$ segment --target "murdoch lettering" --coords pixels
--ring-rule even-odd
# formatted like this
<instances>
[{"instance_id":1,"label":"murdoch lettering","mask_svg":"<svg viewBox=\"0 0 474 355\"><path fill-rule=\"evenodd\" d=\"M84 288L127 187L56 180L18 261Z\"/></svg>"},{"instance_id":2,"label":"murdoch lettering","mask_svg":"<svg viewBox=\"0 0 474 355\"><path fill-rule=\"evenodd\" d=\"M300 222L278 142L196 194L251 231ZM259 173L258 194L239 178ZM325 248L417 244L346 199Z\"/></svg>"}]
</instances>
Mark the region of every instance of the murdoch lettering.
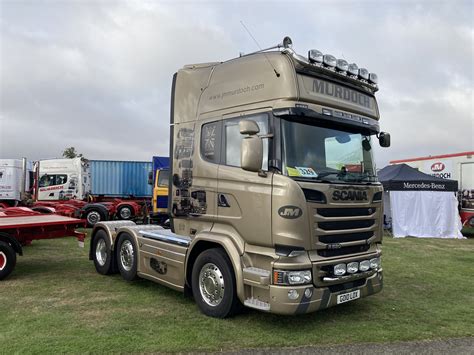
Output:
<instances>
[{"instance_id":1,"label":"murdoch lettering","mask_svg":"<svg viewBox=\"0 0 474 355\"><path fill-rule=\"evenodd\" d=\"M313 82L313 91L317 93L341 99L370 109L371 105L370 97L356 91L334 84L325 81L314 79Z\"/></svg>"}]
</instances>

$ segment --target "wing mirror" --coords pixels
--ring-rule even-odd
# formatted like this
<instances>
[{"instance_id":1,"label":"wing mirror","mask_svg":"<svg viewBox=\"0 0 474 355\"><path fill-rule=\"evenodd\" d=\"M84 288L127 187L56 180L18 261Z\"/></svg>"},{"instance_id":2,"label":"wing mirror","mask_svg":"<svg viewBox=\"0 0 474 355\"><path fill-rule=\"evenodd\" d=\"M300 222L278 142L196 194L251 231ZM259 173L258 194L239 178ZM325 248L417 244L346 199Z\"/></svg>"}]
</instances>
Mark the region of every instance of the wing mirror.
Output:
<instances>
[{"instance_id":1,"label":"wing mirror","mask_svg":"<svg viewBox=\"0 0 474 355\"><path fill-rule=\"evenodd\" d=\"M386 132L380 132L378 136L380 146L383 147L390 147L391 142L390 138L390 134Z\"/></svg>"},{"instance_id":2,"label":"wing mirror","mask_svg":"<svg viewBox=\"0 0 474 355\"><path fill-rule=\"evenodd\" d=\"M249 171L257 172L261 170L263 158L263 143L261 138L256 135L260 132L258 125L255 121L249 120L241 120L239 124L240 133L247 136L242 139L241 146L241 165L242 169Z\"/></svg>"}]
</instances>

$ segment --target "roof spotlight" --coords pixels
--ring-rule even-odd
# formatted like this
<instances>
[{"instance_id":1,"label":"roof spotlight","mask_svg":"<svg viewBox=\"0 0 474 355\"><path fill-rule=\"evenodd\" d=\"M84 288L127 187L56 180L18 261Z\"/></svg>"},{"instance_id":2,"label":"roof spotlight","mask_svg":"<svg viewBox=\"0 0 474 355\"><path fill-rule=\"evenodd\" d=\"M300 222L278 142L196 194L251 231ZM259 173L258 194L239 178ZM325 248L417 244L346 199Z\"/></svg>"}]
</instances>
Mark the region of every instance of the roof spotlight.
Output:
<instances>
[{"instance_id":1,"label":"roof spotlight","mask_svg":"<svg viewBox=\"0 0 474 355\"><path fill-rule=\"evenodd\" d=\"M323 61L323 53L318 50L313 49L308 51L308 58L310 62L318 63L322 63Z\"/></svg>"},{"instance_id":2,"label":"roof spotlight","mask_svg":"<svg viewBox=\"0 0 474 355\"><path fill-rule=\"evenodd\" d=\"M370 73L369 76L369 82L373 83L374 84L378 84L378 78L377 74L373 73Z\"/></svg>"},{"instance_id":3,"label":"roof spotlight","mask_svg":"<svg viewBox=\"0 0 474 355\"><path fill-rule=\"evenodd\" d=\"M342 59L337 59L337 62L336 67L338 71L345 72L348 70L348 62L346 60Z\"/></svg>"},{"instance_id":4,"label":"roof spotlight","mask_svg":"<svg viewBox=\"0 0 474 355\"><path fill-rule=\"evenodd\" d=\"M327 54L326 53L323 57L323 61L326 66L333 68L336 66L336 58L334 56Z\"/></svg>"},{"instance_id":5,"label":"roof spotlight","mask_svg":"<svg viewBox=\"0 0 474 355\"><path fill-rule=\"evenodd\" d=\"M359 72L359 69L356 63L352 63L348 65L348 73L351 75L357 76Z\"/></svg>"},{"instance_id":6,"label":"roof spotlight","mask_svg":"<svg viewBox=\"0 0 474 355\"><path fill-rule=\"evenodd\" d=\"M369 72L368 70L364 68L360 68L359 71L358 76L359 74L359 78L366 80L370 79L369 78Z\"/></svg>"}]
</instances>

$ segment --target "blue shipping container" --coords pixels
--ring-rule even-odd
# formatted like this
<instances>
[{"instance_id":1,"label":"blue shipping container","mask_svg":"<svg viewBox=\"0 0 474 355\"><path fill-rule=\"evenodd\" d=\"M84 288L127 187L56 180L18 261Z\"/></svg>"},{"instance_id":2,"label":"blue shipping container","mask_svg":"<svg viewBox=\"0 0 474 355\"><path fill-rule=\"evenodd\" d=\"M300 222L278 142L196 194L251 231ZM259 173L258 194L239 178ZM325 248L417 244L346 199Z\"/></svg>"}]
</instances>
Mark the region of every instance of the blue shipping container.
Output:
<instances>
[{"instance_id":1,"label":"blue shipping container","mask_svg":"<svg viewBox=\"0 0 474 355\"><path fill-rule=\"evenodd\" d=\"M148 178L149 174L152 170L152 162L124 161L90 160L91 188L93 195L101 195L117 197L152 197L152 186L148 184Z\"/></svg>"}]
</instances>

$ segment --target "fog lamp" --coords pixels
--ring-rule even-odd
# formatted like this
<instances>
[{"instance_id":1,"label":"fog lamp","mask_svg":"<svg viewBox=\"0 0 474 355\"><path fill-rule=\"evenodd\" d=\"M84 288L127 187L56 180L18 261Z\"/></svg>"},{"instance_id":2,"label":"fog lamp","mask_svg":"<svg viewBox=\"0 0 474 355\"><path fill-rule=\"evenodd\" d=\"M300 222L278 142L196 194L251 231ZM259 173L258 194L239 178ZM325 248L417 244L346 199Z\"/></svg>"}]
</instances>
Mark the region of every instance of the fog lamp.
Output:
<instances>
[{"instance_id":1,"label":"fog lamp","mask_svg":"<svg viewBox=\"0 0 474 355\"><path fill-rule=\"evenodd\" d=\"M288 291L288 298L292 300L295 300L299 298L299 295L297 291L298 290L292 289Z\"/></svg>"},{"instance_id":2,"label":"fog lamp","mask_svg":"<svg viewBox=\"0 0 474 355\"><path fill-rule=\"evenodd\" d=\"M313 293L311 288L307 288L306 290L305 288L304 295L305 297L309 299L310 298L311 298Z\"/></svg>"},{"instance_id":3,"label":"fog lamp","mask_svg":"<svg viewBox=\"0 0 474 355\"><path fill-rule=\"evenodd\" d=\"M308 50L308 58L310 62L318 63L322 63L323 61L323 53L317 50L312 49L314 50Z\"/></svg>"},{"instance_id":4,"label":"fog lamp","mask_svg":"<svg viewBox=\"0 0 474 355\"><path fill-rule=\"evenodd\" d=\"M370 260L370 268L373 269L378 269L380 265L380 258L374 258Z\"/></svg>"},{"instance_id":5,"label":"fog lamp","mask_svg":"<svg viewBox=\"0 0 474 355\"><path fill-rule=\"evenodd\" d=\"M326 53L323 57L323 61L325 65L332 68L336 66L336 58L334 56L327 54Z\"/></svg>"},{"instance_id":6,"label":"fog lamp","mask_svg":"<svg viewBox=\"0 0 474 355\"><path fill-rule=\"evenodd\" d=\"M345 274L346 272L346 264L341 263L334 266L333 272L335 276L341 276Z\"/></svg>"},{"instance_id":7,"label":"fog lamp","mask_svg":"<svg viewBox=\"0 0 474 355\"><path fill-rule=\"evenodd\" d=\"M370 268L370 261L368 260L364 260L360 262L359 266L359 270L362 272L368 271Z\"/></svg>"},{"instance_id":8,"label":"fog lamp","mask_svg":"<svg viewBox=\"0 0 474 355\"><path fill-rule=\"evenodd\" d=\"M358 262L351 262L347 264L347 271L348 273L353 274L357 272L358 270Z\"/></svg>"}]
</instances>

